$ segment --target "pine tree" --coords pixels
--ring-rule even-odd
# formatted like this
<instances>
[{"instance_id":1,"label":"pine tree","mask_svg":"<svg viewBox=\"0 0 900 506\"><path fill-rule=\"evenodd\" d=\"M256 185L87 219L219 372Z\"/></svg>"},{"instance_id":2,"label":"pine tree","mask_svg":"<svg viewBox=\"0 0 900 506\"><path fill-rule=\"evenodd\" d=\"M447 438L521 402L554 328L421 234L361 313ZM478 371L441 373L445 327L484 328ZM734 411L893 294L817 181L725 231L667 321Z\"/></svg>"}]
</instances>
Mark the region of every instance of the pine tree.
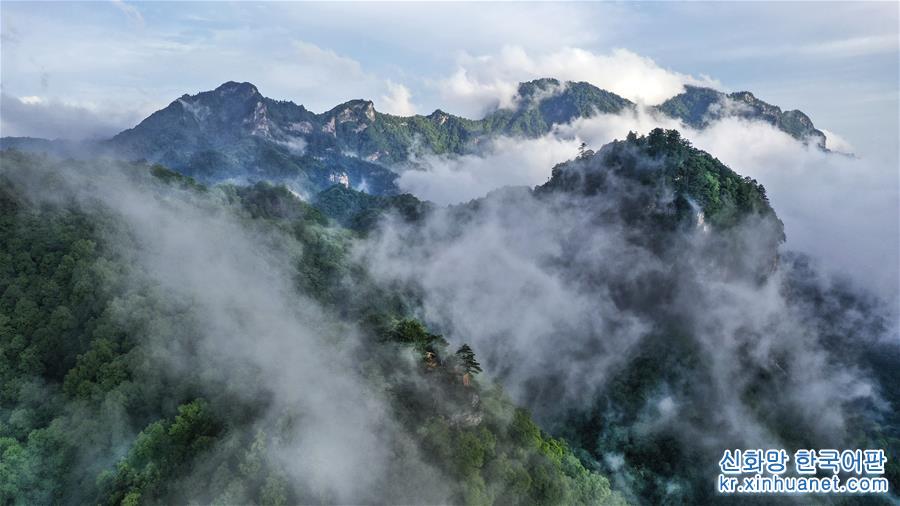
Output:
<instances>
[{"instance_id":1,"label":"pine tree","mask_svg":"<svg viewBox=\"0 0 900 506\"><path fill-rule=\"evenodd\" d=\"M467 387L470 383L471 377L483 371L475 357L475 353L468 344L463 344L456 353L456 355L462 364L463 368L465 372L463 376L463 382Z\"/></svg>"}]
</instances>

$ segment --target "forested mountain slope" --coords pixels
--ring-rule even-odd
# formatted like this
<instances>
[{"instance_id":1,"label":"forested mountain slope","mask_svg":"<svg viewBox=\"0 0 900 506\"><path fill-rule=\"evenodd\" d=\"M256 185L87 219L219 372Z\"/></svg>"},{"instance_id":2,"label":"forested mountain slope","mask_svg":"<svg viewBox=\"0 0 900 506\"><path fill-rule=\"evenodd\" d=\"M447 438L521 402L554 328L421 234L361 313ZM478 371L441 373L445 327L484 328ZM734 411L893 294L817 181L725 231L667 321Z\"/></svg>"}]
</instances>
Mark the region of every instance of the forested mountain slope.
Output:
<instances>
[{"instance_id":1,"label":"forested mountain slope","mask_svg":"<svg viewBox=\"0 0 900 506\"><path fill-rule=\"evenodd\" d=\"M477 359L468 347L452 346L416 321L401 295L377 288L347 255L355 234L329 225L322 214L281 187L267 185L206 187L159 166L91 161L66 163L5 150L0 163L0 406L0 502L6 504L145 504L195 501L214 504L377 503L447 503L588 504L621 502L604 477L586 469L565 443L546 434L493 383L479 380Z\"/></svg>"}]
</instances>

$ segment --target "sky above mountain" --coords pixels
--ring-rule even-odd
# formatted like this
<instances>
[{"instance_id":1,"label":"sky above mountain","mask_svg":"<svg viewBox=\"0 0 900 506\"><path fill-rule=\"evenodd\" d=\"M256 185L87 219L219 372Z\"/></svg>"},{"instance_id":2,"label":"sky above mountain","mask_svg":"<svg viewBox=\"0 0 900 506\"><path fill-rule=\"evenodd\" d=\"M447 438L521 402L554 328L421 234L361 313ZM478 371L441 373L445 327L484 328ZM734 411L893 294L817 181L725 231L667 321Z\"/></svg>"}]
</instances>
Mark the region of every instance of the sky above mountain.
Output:
<instances>
[{"instance_id":1,"label":"sky above mountain","mask_svg":"<svg viewBox=\"0 0 900 506\"><path fill-rule=\"evenodd\" d=\"M726 90L749 90L770 103L803 110L825 129L849 141L859 152L896 147L898 135L898 3L584 4L441 4L129 3L119 1L106 3L2 3L2 134L54 137L103 137L124 129L183 94L212 89L226 80L252 81L265 96L302 103L317 113L352 98L371 98L379 110L398 114L427 113L437 108L471 117L508 102L518 81L547 76L587 81L641 103L657 103L678 92L682 84L699 84Z\"/></svg>"}]
</instances>

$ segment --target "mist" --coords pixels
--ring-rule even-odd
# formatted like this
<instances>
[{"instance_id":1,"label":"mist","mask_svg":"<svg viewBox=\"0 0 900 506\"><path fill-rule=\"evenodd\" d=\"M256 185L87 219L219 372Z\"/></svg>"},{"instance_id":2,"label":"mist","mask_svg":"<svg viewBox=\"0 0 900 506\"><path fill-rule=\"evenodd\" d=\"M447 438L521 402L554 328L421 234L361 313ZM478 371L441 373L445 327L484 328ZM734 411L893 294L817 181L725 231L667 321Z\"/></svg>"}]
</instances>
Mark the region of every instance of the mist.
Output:
<instances>
[{"instance_id":1,"label":"mist","mask_svg":"<svg viewBox=\"0 0 900 506\"><path fill-rule=\"evenodd\" d=\"M3 113L0 126L4 136L21 137L42 137L50 139L64 139L77 141L107 138L142 119L141 112L112 110L96 111L82 105L65 103L58 100L50 100L37 96L15 97L3 92L0 97ZM79 125L76 130L71 127L75 124Z\"/></svg>"},{"instance_id":2,"label":"mist","mask_svg":"<svg viewBox=\"0 0 900 506\"><path fill-rule=\"evenodd\" d=\"M846 155L839 152L826 152L804 144L765 122L728 118L714 120L706 129L698 130L640 107L617 115L600 114L555 127L552 132L538 139L497 138L476 154L457 157L427 156L416 159L420 170L402 171L398 183L403 190L440 204L456 204L480 197L495 189L509 185L535 186L547 180L554 165L576 156L578 146L582 141L594 150L615 139L623 139L630 131L645 133L656 127L677 129L696 146L712 154L741 175L752 177L764 185L774 208L785 224L787 239L785 248L813 256L830 275L850 279L862 290L873 292L883 299L887 307L900 317L900 241L896 232L900 229L900 177L896 150ZM844 152L850 149L847 142L839 138L828 142Z\"/></svg>"},{"instance_id":3,"label":"mist","mask_svg":"<svg viewBox=\"0 0 900 506\"><path fill-rule=\"evenodd\" d=\"M112 220L117 226L104 241L132 264L128 277L129 292L118 295L125 301L137 294L161 295L166 313L181 326L152 327L140 337L153 363L143 365L158 374L161 366L174 384L192 386L211 399L231 399L261 408L250 431L273 431L288 419L294 421L276 435L281 444L267 447L267 459L281 464L293 489L300 491L304 501L347 503L415 502L446 502L449 494L439 473L417 457L418 449L392 418L382 392L385 386L365 379L358 364L359 331L295 289L296 263L304 261L301 245L276 229L245 219L228 204L225 192L216 188L205 192L154 183L147 171L138 167L99 163L61 170L39 168L32 172L6 172L23 195L38 202L74 205L76 209ZM139 321L143 316L139 313L120 315L123 320ZM208 464L199 463L198 469L215 465L215 448ZM48 193L47 188L61 185L62 191ZM189 484L191 476L179 478Z\"/></svg>"},{"instance_id":4,"label":"mist","mask_svg":"<svg viewBox=\"0 0 900 506\"><path fill-rule=\"evenodd\" d=\"M485 358L486 370L550 430L571 435L589 451L614 458L615 443L577 439L571 427L585 417L598 416L612 427L637 435L671 435L703 456L701 462L715 462L715 452L728 447L791 447L783 437L785 423L823 448L848 442L856 416L883 408L878 385L843 350L897 340L896 328L876 304L864 313L840 302L840 295L829 291L829 280L805 269L810 259L788 253L781 244L781 224L773 217L748 217L730 230L712 229L696 208L693 225L670 233L651 232L635 215L669 207L672 193L653 193L599 165L610 147L605 148L595 157L573 162L562 170L606 173L607 185L594 196L514 188L496 190L471 204L445 207L417 226L390 219L356 252L363 263L386 285L406 287L421 299L422 318L455 342L470 342ZM620 391L649 359L660 378L638 394L640 407L622 407ZM590 119L592 145L604 129L631 127L621 116L608 121ZM620 487L629 489L628 466L606 464ZM789 145L802 161L834 158ZM831 301L834 313L826 314L809 301L818 296ZM655 170L659 160L637 157L638 172ZM789 214L784 225L788 238L802 216ZM859 162L842 156L828 170ZM789 197L773 191L772 203L781 217L778 201ZM473 170L489 170L496 157L477 164ZM551 140L522 141L521 151ZM719 128L762 128L757 125L725 124ZM809 292L798 290L798 279L803 279ZM785 175L782 185L803 175ZM719 138L710 132L704 141L713 143Z\"/></svg>"}]
</instances>

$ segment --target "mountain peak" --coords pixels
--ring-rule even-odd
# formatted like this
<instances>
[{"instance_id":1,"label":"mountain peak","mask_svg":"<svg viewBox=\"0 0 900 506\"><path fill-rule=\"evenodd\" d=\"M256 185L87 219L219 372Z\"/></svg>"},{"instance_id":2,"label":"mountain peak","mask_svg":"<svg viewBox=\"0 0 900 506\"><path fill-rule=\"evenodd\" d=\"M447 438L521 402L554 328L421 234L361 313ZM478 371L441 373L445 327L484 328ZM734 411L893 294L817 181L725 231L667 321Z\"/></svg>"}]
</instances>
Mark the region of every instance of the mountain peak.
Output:
<instances>
[{"instance_id":1,"label":"mountain peak","mask_svg":"<svg viewBox=\"0 0 900 506\"><path fill-rule=\"evenodd\" d=\"M530 81L518 83L517 92L517 100L522 104L532 104L560 93L568 83L563 84L559 80L552 78L541 78Z\"/></svg>"},{"instance_id":2,"label":"mountain peak","mask_svg":"<svg viewBox=\"0 0 900 506\"><path fill-rule=\"evenodd\" d=\"M370 100L364 99L352 99L337 107L349 107L354 109L369 108L374 108L374 102Z\"/></svg>"},{"instance_id":3,"label":"mountain peak","mask_svg":"<svg viewBox=\"0 0 900 506\"><path fill-rule=\"evenodd\" d=\"M739 91L727 95L731 98L735 100L739 100L747 102L753 102L759 100L751 92L747 91Z\"/></svg>"},{"instance_id":4,"label":"mountain peak","mask_svg":"<svg viewBox=\"0 0 900 506\"><path fill-rule=\"evenodd\" d=\"M541 78L519 83L518 88L520 94L524 92L527 93L536 90L545 90L555 88L560 86L561 82L554 78Z\"/></svg>"},{"instance_id":5,"label":"mountain peak","mask_svg":"<svg viewBox=\"0 0 900 506\"><path fill-rule=\"evenodd\" d=\"M373 101L361 99L353 99L337 106L325 113L325 117L337 117L338 122L342 123L347 122L374 122L376 115Z\"/></svg>"},{"instance_id":6,"label":"mountain peak","mask_svg":"<svg viewBox=\"0 0 900 506\"><path fill-rule=\"evenodd\" d=\"M250 95L259 93L258 89L252 83L246 82L227 81L218 87L214 91L222 94L229 93L238 93Z\"/></svg>"}]
</instances>

